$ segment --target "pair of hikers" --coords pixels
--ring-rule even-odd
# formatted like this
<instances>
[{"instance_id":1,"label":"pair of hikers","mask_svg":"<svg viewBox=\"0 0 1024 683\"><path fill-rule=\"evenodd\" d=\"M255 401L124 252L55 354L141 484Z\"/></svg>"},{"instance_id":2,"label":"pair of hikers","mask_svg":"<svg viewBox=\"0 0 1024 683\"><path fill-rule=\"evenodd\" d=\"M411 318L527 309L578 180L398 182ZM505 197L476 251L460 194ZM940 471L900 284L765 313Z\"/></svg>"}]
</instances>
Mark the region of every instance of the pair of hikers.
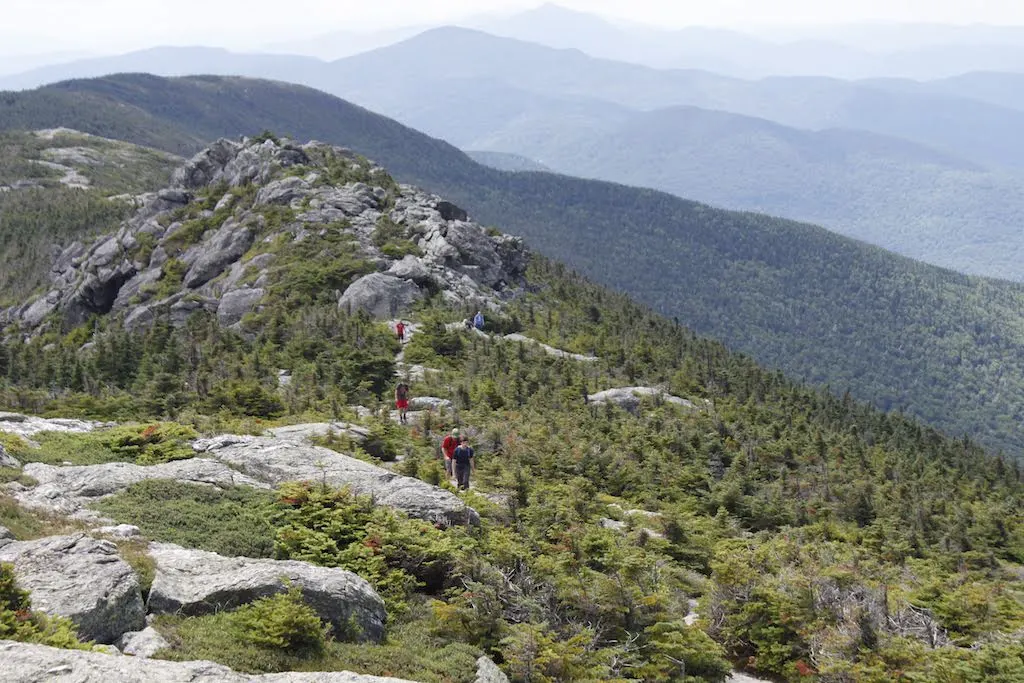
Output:
<instances>
[{"instance_id":1,"label":"pair of hikers","mask_svg":"<svg viewBox=\"0 0 1024 683\"><path fill-rule=\"evenodd\" d=\"M482 312L478 310L474 317L465 319L464 324L466 329L470 330L474 328L481 331L484 329L485 323Z\"/></svg>"},{"instance_id":2,"label":"pair of hikers","mask_svg":"<svg viewBox=\"0 0 1024 683\"><path fill-rule=\"evenodd\" d=\"M468 435L460 435L459 429L455 428L441 443L445 470L449 479L454 475L459 489L465 490L469 489L470 475L475 469L474 451L469 444Z\"/></svg>"}]
</instances>

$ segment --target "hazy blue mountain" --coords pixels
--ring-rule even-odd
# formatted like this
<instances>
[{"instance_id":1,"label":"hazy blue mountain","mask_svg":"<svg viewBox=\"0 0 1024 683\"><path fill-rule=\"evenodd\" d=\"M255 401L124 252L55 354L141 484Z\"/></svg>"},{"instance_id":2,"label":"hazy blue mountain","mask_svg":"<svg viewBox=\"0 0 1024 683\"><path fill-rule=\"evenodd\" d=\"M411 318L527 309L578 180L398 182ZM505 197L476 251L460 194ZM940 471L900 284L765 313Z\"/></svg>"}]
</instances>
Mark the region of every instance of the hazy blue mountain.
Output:
<instances>
[{"instance_id":1,"label":"hazy blue mountain","mask_svg":"<svg viewBox=\"0 0 1024 683\"><path fill-rule=\"evenodd\" d=\"M782 29L763 34L708 27L689 27L676 30L609 20L549 3L508 17L466 25L496 35L562 48L575 48L595 57L625 61L660 68L702 69L743 78L808 75L851 79L889 77L935 79L978 70L1024 71L1024 30L1013 27L972 26L968 27L916 24L896 24L867 27L860 25Z\"/></svg>"},{"instance_id":2,"label":"hazy blue mountain","mask_svg":"<svg viewBox=\"0 0 1024 683\"><path fill-rule=\"evenodd\" d=\"M263 47L263 52L309 56L329 61L371 50L399 42L431 28L430 26L408 26L374 31L337 30L301 39L293 39L271 43Z\"/></svg>"},{"instance_id":3,"label":"hazy blue mountain","mask_svg":"<svg viewBox=\"0 0 1024 683\"><path fill-rule=\"evenodd\" d=\"M560 50L469 30L449 27L426 32L404 42L332 63L329 91L399 119L412 100L408 93L419 93L455 79L485 81L547 96L600 100L635 109L655 109L683 105L720 110L772 120L789 126L809 129L846 128L905 138L978 163L1024 167L1024 111L941 93L877 87L870 84L823 78L772 78L754 81L725 77L702 71L652 69L638 65L592 58L577 50ZM451 110L476 95L470 90L451 92Z\"/></svg>"},{"instance_id":4,"label":"hazy blue mountain","mask_svg":"<svg viewBox=\"0 0 1024 683\"><path fill-rule=\"evenodd\" d=\"M553 172L550 168L525 156L503 152L466 150L466 154L475 161L486 166L499 170L517 172L525 171L536 172Z\"/></svg>"}]
</instances>

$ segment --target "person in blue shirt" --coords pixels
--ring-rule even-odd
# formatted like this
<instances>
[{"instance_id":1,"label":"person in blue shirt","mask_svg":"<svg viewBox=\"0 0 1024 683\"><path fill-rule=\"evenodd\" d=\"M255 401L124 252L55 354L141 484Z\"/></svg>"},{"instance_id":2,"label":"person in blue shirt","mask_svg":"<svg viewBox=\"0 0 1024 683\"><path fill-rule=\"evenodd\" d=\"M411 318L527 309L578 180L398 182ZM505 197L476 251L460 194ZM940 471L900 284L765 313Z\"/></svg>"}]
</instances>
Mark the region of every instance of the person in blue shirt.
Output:
<instances>
[{"instance_id":1,"label":"person in blue shirt","mask_svg":"<svg viewBox=\"0 0 1024 683\"><path fill-rule=\"evenodd\" d=\"M483 330L484 326L484 318L481 311L478 311L474 317L473 322L474 327L479 330Z\"/></svg>"},{"instance_id":2,"label":"person in blue shirt","mask_svg":"<svg viewBox=\"0 0 1024 683\"><path fill-rule=\"evenodd\" d=\"M458 488L462 490L468 490L470 483L470 476L471 472L475 472L475 465L474 452L469 443L468 435L461 435L460 444L454 451L453 458Z\"/></svg>"}]
</instances>

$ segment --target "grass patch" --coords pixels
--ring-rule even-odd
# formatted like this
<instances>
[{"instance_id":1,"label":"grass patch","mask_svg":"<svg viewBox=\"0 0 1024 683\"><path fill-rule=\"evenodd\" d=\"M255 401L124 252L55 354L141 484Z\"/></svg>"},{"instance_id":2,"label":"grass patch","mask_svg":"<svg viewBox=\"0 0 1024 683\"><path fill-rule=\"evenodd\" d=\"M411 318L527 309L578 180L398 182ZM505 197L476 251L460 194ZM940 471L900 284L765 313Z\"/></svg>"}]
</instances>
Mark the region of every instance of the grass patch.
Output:
<instances>
[{"instance_id":1,"label":"grass patch","mask_svg":"<svg viewBox=\"0 0 1024 683\"><path fill-rule=\"evenodd\" d=\"M147 541L139 539L116 541L121 558L131 566L137 575L143 600L147 600L155 577L156 563L149 554Z\"/></svg>"},{"instance_id":2,"label":"grass patch","mask_svg":"<svg viewBox=\"0 0 1024 683\"><path fill-rule=\"evenodd\" d=\"M394 627L384 644L343 643L328 637L320 650L307 648L304 653L290 652L278 647L257 644L252 638L240 637L238 613L246 609L190 618L173 615L160 615L153 624L173 646L161 652L158 657L176 661L209 660L220 663L242 672L254 674L288 671L351 671L369 675L396 677L428 683L472 683L476 676L476 659L481 652L469 645L448 643L431 634L425 610L419 610L421 618Z\"/></svg>"},{"instance_id":3,"label":"grass patch","mask_svg":"<svg viewBox=\"0 0 1024 683\"><path fill-rule=\"evenodd\" d=\"M188 445L188 441L198 436L191 428L173 423L155 423L147 425L122 426L111 429L84 433L44 432L34 436L40 448L31 448L22 439L21 444L8 447L8 452L22 462L37 462L53 465L68 463L75 465L93 465L114 462L130 462L142 465L150 465L194 457L194 453Z\"/></svg>"},{"instance_id":4,"label":"grass patch","mask_svg":"<svg viewBox=\"0 0 1024 683\"><path fill-rule=\"evenodd\" d=\"M215 552L224 556L272 557L274 553L275 530L268 519L269 512L276 499L274 493L241 487L226 490L166 480L149 480L134 485L122 492L97 502L92 508L120 522L135 525L150 539Z\"/></svg>"},{"instance_id":5,"label":"grass patch","mask_svg":"<svg viewBox=\"0 0 1024 683\"><path fill-rule=\"evenodd\" d=\"M14 468L0 467L0 486L13 482L19 483L25 486L33 486L38 483L35 479L25 474L18 468Z\"/></svg>"},{"instance_id":6,"label":"grass patch","mask_svg":"<svg viewBox=\"0 0 1024 683\"><path fill-rule=\"evenodd\" d=\"M0 525L9 529L17 540L32 540L45 537L83 531L85 528L84 524L53 514L23 508L11 497L0 495Z\"/></svg>"}]
</instances>

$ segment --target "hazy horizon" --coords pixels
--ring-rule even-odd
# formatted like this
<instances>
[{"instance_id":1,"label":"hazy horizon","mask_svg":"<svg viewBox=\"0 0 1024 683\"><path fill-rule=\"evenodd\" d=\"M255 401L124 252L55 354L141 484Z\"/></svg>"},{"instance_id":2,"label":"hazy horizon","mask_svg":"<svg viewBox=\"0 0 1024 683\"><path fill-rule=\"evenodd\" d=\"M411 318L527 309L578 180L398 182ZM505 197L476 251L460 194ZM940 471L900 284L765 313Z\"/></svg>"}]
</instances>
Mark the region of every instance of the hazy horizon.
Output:
<instances>
[{"instance_id":1,"label":"hazy horizon","mask_svg":"<svg viewBox=\"0 0 1024 683\"><path fill-rule=\"evenodd\" d=\"M109 54L165 45L222 47L238 51L258 51L276 43L287 43L339 31L368 32L428 27L454 23L470 26L549 4L602 17L610 22L669 29L693 26L725 28L788 39L814 37L815 31L849 25L910 23L955 26L988 25L995 27L1024 25L1024 3L996 0L969 3L964 0L890 2L878 0L840 6L808 0L739 0L712 4L658 0L560 0L556 4L529 0L438 0L428 3L394 0L364 3L347 0L292 0L287 16L266 0L243 2L239 0L158 2L151 0L94 0L88 4L73 0L8 0L0 36L0 54L7 56L32 56L66 52Z\"/></svg>"}]
</instances>

